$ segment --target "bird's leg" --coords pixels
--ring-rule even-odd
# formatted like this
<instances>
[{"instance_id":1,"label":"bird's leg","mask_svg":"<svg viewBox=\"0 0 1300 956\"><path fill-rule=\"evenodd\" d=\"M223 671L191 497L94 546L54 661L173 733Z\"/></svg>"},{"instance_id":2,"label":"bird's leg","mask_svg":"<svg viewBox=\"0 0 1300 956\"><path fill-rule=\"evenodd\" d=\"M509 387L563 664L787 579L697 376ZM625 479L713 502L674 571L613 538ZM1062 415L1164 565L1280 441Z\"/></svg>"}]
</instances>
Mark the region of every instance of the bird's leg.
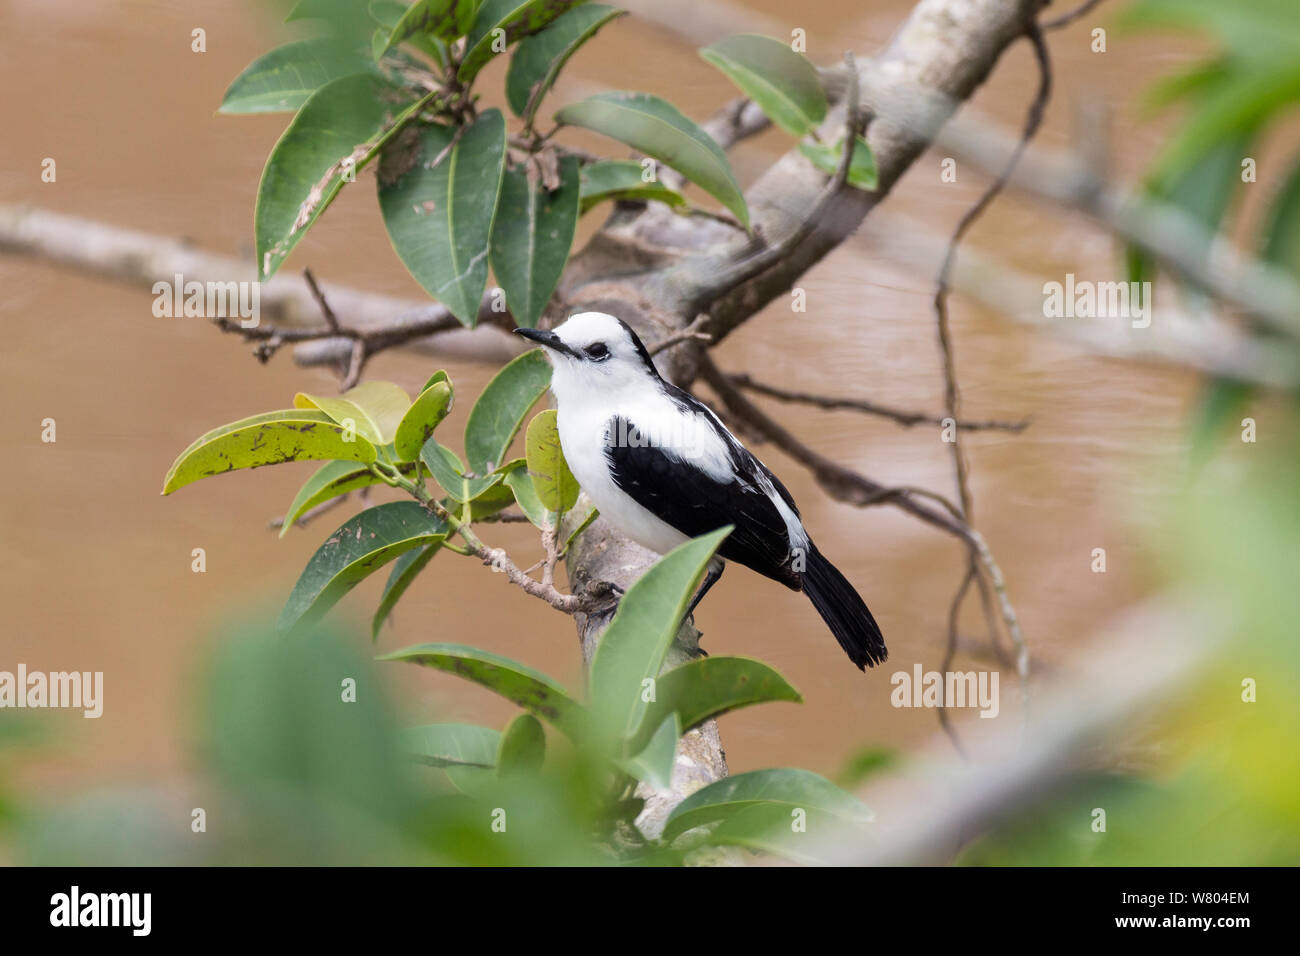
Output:
<instances>
[{"instance_id":1,"label":"bird's leg","mask_svg":"<svg viewBox=\"0 0 1300 956\"><path fill-rule=\"evenodd\" d=\"M684 619L690 617L697 606L711 588L720 578L725 567L725 561L720 558L714 557L710 562L704 579L699 589L693 598L686 612Z\"/></svg>"},{"instance_id":2,"label":"bird's leg","mask_svg":"<svg viewBox=\"0 0 1300 956\"><path fill-rule=\"evenodd\" d=\"M595 581L588 591L588 598L595 604L597 609L611 611L617 606L626 590L613 582L603 580Z\"/></svg>"}]
</instances>

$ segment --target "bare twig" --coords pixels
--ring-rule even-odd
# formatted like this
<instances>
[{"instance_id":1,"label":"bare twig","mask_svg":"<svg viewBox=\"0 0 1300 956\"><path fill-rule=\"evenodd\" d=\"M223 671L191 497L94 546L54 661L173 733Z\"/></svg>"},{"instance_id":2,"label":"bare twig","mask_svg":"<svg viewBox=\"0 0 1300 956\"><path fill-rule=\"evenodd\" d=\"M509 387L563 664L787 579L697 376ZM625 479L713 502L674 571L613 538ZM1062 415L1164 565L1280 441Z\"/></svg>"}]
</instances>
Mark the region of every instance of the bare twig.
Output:
<instances>
[{"instance_id":1,"label":"bare twig","mask_svg":"<svg viewBox=\"0 0 1300 956\"><path fill-rule=\"evenodd\" d=\"M1041 30L1036 22L1030 21L1025 34L1033 46L1039 70L1039 85L1027 113L1020 141L1003 169L959 221L950 239L937 277L934 305L945 390L945 408L948 419L956 423L960 412L960 392L951 337L948 306L949 281L958 248L964 235L1005 186L1021 156L1041 126L1046 106L1051 97L1052 75L1049 52ZM978 548L971 546L967 571L954 597L949 619L948 648L943 671L948 671L955 649L961 606L973 580L978 582L987 623L990 643L998 650L998 617L995 613L989 582L980 575L981 560ZM954 429L951 445L955 481L963 522L974 530L973 499L969 482L969 467L959 429ZM1017 665L1023 679L1029 665L1017 632L1010 634L1018 652ZM939 720L960 753L962 748L948 721L946 712L940 708ZM1004 619L1015 625L1015 616Z\"/></svg>"},{"instance_id":2,"label":"bare twig","mask_svg":"<svg viewBox=\"0 0 1300 956\"><path fill-rule=\"evenodd\" d=\"M751 402L712 361L707 352L700 358L699 375L719 396L732 416L751 430L764 435L783 451L811 471L821 487L833 498L860 507L889 504L964 541L993 588L1006 630L1016 649L1016 664L1022 676L1027 676L1029 659L1017 615L1007 593L1004 577L983 537L960 517L959 507L938 493L909 487L893 488L882 485L829 459L805 445Z\"/></svg>"},{"instance_id":3,"label":"bare twig","mask_svg":"<svg viewBox=\"0 0 1300 956\"><path fill-rule=\"evenodd\" d=\"M707 314L701 314L688 326L680 331L675 333L656 343L647 350L652 357L661 352L687 341L712 342L712 336L701 330L708 318Z\"/></svg>"},{"instance_id":4,"label":"bare twig","mask_svg":"<svg viewBox=\"0 0 1300 956\"><path fill-rule=\"evenodd\" d=\"M728 375L731 382L739 388L751 391L785 402L811 405L826 410L852 410L887 418L904 427L912 427L919 424L929 424L939 426L944 423L944 416L930 413L903 410L860 399L825 396L803 392L780 389L756 380L745 372ZM1031 424L1031 419L1027 417L1018 421L992 420L957 420L957 429L971 431L994 430L1021 433Z\"/></svg>"},{"instance_id":5,"label":"bare twig","mask_svg":"<svg viewBox=\"0 0 1300 956\"><path fill-rule=\"evenodd\" d=\"M1040 25L1042 30L1050 31L1066 27L1085 16L1100 4L1103 0L1086 0L1080 6L1057 17L1044 21Z\"/></svg>"},{"instance_id":6,"label":"bare twig","mask_svg":"<svg viewBox=\"0 0 1300 956\"><path fill-rule=\"evenodd\" d=\"M317 517L338 507L350 497L350 493L346 493L335 498L330 499L303 512L294 522L295 527L305 526ZM268 525L272 529L281 529L284 525L284 515L271 519Z\"/></svg>"},{"instance_id":7,"label":"bare twig","mask_svg":"<svg viewBox=\"0 0 1300 956\"><path fill-rule=\"evenodd\" d=\"M303 273L304 277L314 298L318 304L329 328L336 332L340 332L341 328L337 317L330 305L325 295L319 286L310 268L304 268Z\"/></svg>"}]
</instances>

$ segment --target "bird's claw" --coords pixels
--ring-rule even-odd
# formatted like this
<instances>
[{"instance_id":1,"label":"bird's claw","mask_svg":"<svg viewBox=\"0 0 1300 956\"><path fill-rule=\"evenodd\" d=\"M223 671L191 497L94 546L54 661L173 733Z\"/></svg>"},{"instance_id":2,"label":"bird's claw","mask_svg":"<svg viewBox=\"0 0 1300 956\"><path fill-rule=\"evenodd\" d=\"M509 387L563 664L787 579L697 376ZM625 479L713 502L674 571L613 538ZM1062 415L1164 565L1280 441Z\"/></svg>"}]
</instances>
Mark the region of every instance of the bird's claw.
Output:
<instances>
[{"instance_id":1,"label":"bird's claw","mask_svg":"<svg viewBox=\"0 0 1300 956\"><path fill-rule=\"evenodd\" d=\"M601 580L594 583L587 591L586 597L593 611L611 611L616 608L625 593L624 588L610 581Z\"/></svg>"}]
</instances>

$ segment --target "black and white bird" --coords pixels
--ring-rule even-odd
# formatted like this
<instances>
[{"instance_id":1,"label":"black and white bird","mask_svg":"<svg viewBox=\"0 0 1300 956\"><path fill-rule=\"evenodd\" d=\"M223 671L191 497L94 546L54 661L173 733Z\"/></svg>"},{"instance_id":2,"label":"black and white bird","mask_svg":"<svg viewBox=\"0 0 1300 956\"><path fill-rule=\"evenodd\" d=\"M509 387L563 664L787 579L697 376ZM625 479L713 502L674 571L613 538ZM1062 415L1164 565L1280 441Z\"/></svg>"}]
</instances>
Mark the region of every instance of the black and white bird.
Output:
<instances>
[{"instance_id":1,"label":"black and white bird","mask_svg":"<svg viewBox=\"0 0 1300 956\"><path fill-rule=\"evenodd\" d=\"M557 402L560 443L571 470L602 515L632 540L663 555L688 539L730 524L735 528L723 542L690 608L690 612L721 575L724 559L735 561L792 589L804 591L858 669L884 661L887 652L881 631L865 603L845 577L817 550L804 527L791 495L771 471L747 451L704 404L659 376L644 345L626 323L606 313L586 312L574 315L554 330L519 329L515 332L544 346L554 369L550 386Z\"/></svg>"}]
</instances>

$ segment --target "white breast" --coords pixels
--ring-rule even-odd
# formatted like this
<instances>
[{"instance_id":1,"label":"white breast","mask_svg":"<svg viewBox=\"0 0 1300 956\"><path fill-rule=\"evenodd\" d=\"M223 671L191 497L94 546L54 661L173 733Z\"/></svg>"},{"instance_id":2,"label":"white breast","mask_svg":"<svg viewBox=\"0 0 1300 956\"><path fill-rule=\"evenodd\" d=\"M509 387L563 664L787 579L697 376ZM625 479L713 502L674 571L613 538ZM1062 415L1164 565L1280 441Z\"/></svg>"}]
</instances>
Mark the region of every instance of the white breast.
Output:
<instances>
[{"instance_id":1,"label":"white breast","mask_svg":"<svg viewBox=\"0 0 1300 956\"><path fill-rule=\"evenodd\" d=\"M613 480L605 453L607 424L616 414L637 420L637 410L623 402L618 408L596 402L569 402L559 403L558 422L561 444L568 463L579 483L603 516L635 542L660 554L666 554L688 538L660 519L619 488Z\"/></svg>"}]
</instances>

